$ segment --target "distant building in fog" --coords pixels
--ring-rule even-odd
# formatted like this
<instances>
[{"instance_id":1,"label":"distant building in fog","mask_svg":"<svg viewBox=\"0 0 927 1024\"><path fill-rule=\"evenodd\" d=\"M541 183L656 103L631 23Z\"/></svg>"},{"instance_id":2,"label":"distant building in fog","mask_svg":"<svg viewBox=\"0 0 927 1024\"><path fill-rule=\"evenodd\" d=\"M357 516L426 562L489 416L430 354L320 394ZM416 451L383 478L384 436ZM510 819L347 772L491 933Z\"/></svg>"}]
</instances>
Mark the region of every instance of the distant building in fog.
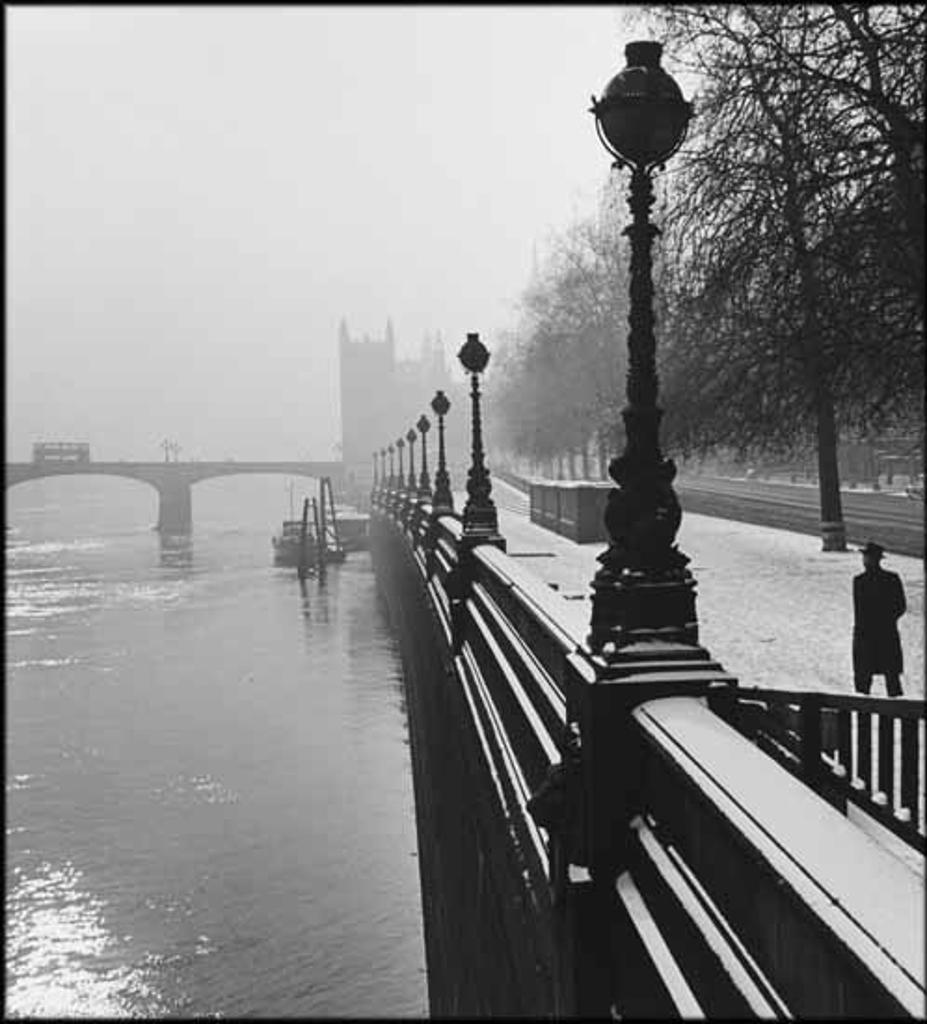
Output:
<instances>
[{"instance_id":1,"label":"distant building in fog","mask_svg":"<svg viewBox=\"0 0 927 1024\"><path fill-rule=\"evenodd\" d=\"M396 360L394 327L388 319L383 340L372 340L367 336L358 341L351 339L346 322L342 320L339 331L341 425L342 429L342 456L345 466L345 478L349 490L369 491L373 477L373 453L406 434L424 412L433 423L428 438L428 460L430 473L433 479L437 456L436 419L429 406L438 388L444 390L453 405L446 422L448 461L451 465L453 487L463 487L466 481L460 476L467 464L464 457L469 441L469 400L462 380L452 381L440 335L424 336L418 359ZM420 472L420 446L416 443L416 474ZM409 468L406 456L405 471Z\"/></svg>"}]
</instances>

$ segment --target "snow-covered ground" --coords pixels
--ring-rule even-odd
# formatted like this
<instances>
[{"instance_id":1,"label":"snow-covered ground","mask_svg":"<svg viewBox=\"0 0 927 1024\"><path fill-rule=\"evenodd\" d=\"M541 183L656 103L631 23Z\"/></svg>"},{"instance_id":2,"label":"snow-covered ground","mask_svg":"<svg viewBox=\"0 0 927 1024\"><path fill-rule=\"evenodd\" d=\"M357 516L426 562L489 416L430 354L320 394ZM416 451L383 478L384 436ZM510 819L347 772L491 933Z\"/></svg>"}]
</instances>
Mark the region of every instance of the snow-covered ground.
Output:
<instances>
[{"instance_id":1,"label":"snow-covered ground","mask_svg":"<svg viewBox=\"0 0 927 1024\"><path fill-rule=\"evenodd\" d=\"M823 553L817 537L686 512L677 539L680 549L691 558L690 567L696 580L700 642L743 685L793 689L834 688L853 693L851 646L853 615L851 578L863 569L859 552ZM531 523L527 518L527 497L499 480L493 480L493 495L499 511L500 530L520 563L568 596L571 614L587 613L591 579L598 567L596 556L605 548L602 542L579 545ZM909 611L899 622L905 669L902 681L904 696L924 697L924 566L918 558L888 554L882 566L902 576ZM884 681L876 676L872 695L884 695ZM454 498L461 509L467 495ZM553 557L535 557L541 551Z\"/></svg>"},{"instance_id":2,"label":"snow-covered ground","mask_svg":"<svg viewBox=\"0 0 927 1024\"><path fill-rule=\"evenodd\" d=\"M744 686L762 686L786 689L831 689L853 693L851 645L853 615L851 578L863 569L859 552L823 553L818 537L686 512L676 541L688 558L696 581L700 642ZM577 637L585 636L590 614L590 585L604 541L579 545L530 522L527 495L495 479L492 490L509 555L563 595L563 617ZM888 554L882 565L902 577L909 609L899 622L905 668L902 681L904 696L924 698L924 566L918 558ZM851 805L847 816L893 853L923 881L924 857ZM872 695L885 695L883 679L875 676ZM455 494L456 508L463 510L466 494Z\"/></svg>"}]
</instances>

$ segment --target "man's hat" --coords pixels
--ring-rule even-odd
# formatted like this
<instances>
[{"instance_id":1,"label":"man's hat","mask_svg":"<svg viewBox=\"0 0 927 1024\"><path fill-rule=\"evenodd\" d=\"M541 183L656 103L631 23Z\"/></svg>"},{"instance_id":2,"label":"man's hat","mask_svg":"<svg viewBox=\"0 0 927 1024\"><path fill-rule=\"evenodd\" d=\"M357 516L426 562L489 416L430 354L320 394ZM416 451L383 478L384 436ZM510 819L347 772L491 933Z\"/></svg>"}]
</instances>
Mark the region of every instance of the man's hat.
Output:
<instances>
[{"instance_id":1,"label":"man's hat","mask_svg":"<svg viewBox=\"0 0 927 1024\"><path fill-rule=\"evenodd\" d=\"M883 557L885 553L885 549L878 543L872 541L868 541L863 547L859 549L860 553L872 555L879 559Z\"/></svg>"}]
</instances>

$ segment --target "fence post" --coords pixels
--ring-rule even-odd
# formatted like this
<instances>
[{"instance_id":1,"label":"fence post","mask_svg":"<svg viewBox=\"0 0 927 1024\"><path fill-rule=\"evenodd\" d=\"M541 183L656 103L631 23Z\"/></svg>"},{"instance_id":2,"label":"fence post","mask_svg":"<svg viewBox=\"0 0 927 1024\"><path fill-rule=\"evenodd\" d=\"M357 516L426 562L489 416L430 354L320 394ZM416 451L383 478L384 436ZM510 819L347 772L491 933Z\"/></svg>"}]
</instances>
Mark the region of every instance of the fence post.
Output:
<instances>
[{"instance_id":1,"label":"fence post","mask_svg":"<svg viewBox=\"0 0 927 1024\"><path fill-rule=\"evenodd\" d=\"M452 637L452 652L456 657L461 651L466 631L467 615L467 601L470 595L473 579L474 565L471 547L459 544L456 553L456 562L445 578L444 586L449 600L450 622Z\"/></svg>"},{"instance_id":2,"label":"fence post","mask_svg":"<svg viewBox=\"0 0 927 1024\"><path fill-rule=\"evenodd\" d=\"M800 706L801 734L801 763L803 779L818 793L822 787L823 773L821 758L822 748L821 709L821 697L816 694L809 694L802 698Z\"/></svg>"}]
</instances>

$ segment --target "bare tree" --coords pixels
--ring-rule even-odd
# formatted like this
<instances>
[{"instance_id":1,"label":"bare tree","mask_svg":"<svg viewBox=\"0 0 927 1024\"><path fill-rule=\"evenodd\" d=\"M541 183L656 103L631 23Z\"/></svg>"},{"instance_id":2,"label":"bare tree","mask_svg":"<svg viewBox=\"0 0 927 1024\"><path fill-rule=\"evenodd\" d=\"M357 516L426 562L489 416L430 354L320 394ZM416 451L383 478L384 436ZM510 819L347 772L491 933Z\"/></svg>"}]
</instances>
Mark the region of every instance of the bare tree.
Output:
<instances>
[{"instance_id":1,"label":"bare tree","mask_svg":"<svg viewBox=\"0 0 927 1024\"><path fill-rule=\"evenodd\" d=\"M500 362L505 362L501 385L496 387L488 415L492 415L515 452L540 460L564 456L574 468L576 455L604 438L612 445L619 439L619 410L626 359L624 339L628 305L627 255L613 207L605 197L595 215L576 224L556 239L548 260L522 296L520 323L509 339Z\"/></svg>"},{"instance_id":2,"label":"bare tree","mask_svg":"<svg viewBox=\"0 0 927 1024\"><path fill-rule=\"evenodd\" d=\"M902 83L912 49L923 48L923 20L906 11L894 18L855 7L668 5L649 12L674 57L681 56L705 82L688 144L672 175L667 231L668 252L659 289L666 339L661 352L669 440L687 448L716 444L789 449L814 441L820 477L822 532L826 551L845 548L837 464L837 444L840 425L862 426L910 409L923 380L922 291L911 286L923 264L923 186L911 174L917 159L914 126L923 124L922 92ZM886 246L900 256L886 261Z\"/></svg>"}]
</instances>

